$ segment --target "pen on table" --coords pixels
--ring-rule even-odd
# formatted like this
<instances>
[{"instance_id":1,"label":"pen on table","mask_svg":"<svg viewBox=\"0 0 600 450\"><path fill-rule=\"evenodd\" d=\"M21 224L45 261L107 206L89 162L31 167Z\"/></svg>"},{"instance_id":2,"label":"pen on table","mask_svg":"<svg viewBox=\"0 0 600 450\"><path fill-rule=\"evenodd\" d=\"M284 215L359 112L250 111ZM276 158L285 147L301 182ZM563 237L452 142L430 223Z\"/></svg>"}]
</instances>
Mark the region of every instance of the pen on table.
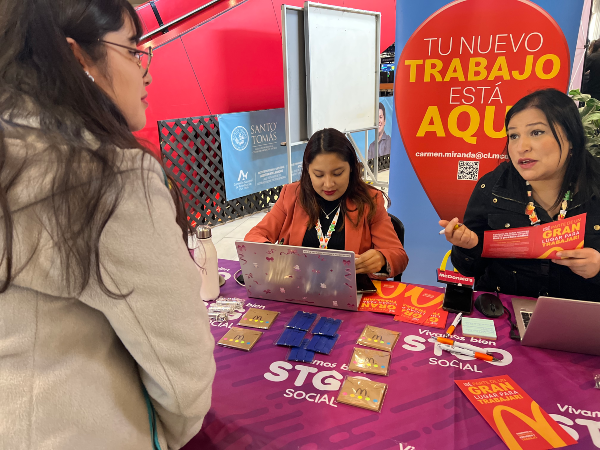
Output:
<instances>
[{"instance_id":1,"label":"pen on table","mask_svg":"<svg viewBox=\"0 0 600 450\"><path fill-rule=\"evenodd\" d=\"M455 353L476 358L482 360L490 362L498 362L498 359L488 354L477 352L470 350L460 348L444 344L439 344L439 347L443 350L447 351L451 353Z\"/></svg>"},{"instance_id":2,"label":"pen on table","mask_svg":"<svg viewBox=\"0 0 600 450\"><path fill-rule=\"evenodd\" d=\"M456 230L462 226L463 226L463 224L459 223L454 226L453 230ZM439 235L441 235L445 233L445 228L441 230L440 229Z\"/></svg>"},{"instance_id":3,"label":"pen on table","mask_svg":"<svg viewBox=\"0 0 600 450\"><path fill-rule=\"evenodd\" d=\"M481 348L468 344L454 341L454 340L442 337L438 337L434 339L430 340L433 342L437 342L455 347L456 348L461 348L485 354L487 354L487 351Z\"/></svg>"},{"instance_id":4,"label":"pen on table","mask_svg":"<svg viewBox=\"0 0 600 450\"><path fill-rule=\"evenodd\" d=\"M452 335L456 328L460 322L462 317L462 313L459 313L455 318L450 327L447 329L446 334L447 335Z\"/></svg>"}]
</instances>

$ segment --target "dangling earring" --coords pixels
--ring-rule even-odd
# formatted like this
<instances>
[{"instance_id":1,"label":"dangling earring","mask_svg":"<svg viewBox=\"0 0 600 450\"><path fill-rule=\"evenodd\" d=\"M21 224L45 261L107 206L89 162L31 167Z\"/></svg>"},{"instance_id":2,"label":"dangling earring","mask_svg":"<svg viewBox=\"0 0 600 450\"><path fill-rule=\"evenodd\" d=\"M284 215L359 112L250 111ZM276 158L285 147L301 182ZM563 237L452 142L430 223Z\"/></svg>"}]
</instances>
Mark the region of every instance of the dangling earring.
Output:
<instances>
[{"instance_id":1,"label":"dangling earring","mask_svg":"<svg viewBox=\"0 0 600 450\"><path fill-rule=\"evenodd\" d=\"M84 71L86 74L91 80L93 82L95 81L93 76L86 70Z\"/></svg>"}]
</instances>

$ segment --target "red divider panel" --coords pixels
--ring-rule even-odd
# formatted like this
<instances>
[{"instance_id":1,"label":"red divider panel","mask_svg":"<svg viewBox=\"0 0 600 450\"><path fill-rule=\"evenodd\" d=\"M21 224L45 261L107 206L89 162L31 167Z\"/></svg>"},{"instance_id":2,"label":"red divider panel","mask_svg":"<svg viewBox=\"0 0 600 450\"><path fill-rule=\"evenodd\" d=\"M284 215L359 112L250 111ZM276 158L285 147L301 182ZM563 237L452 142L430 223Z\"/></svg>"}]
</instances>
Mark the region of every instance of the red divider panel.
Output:
<instances>
[{"instance_id":1,"label":"red divider panel","mask_svg":"<svg viewBox=\"0 0 600 450\"><path fill-rule=\"evenodd\" d=\"M279 108L283 107L283 68L281 39L271 0L253 0L241 4L225 14L227 20L213 20L185 35L182 38L205 95L211 114Z\"/></svg>"},{"instance_id":2,"label":"red divider panel","mask_svg":"<svg viewBox=\"0 0 600 450\"><path fill-rule=\"evenodd\" d=\"M154 13L150 5L150 3L146 3L146 4L139 6L136 10L143 24L144 34L146 34L160 27Z\"/></svg>"},{"instance_id":3,"label":"red divider panel","mask_svg":"<svg viewBox=\"0 0 600 450\"><path fill-rule=\"evenodd\" d=\"M158 147L158 134L156 120L207 115L209 111L187 56L181 39L177 39L155 50L155 54L151 66L151 73L153 80L147 90L149 106L146 111L147 121L146 127L140 132L136 136L149 140Z\"/></svg>"}]
</instances>

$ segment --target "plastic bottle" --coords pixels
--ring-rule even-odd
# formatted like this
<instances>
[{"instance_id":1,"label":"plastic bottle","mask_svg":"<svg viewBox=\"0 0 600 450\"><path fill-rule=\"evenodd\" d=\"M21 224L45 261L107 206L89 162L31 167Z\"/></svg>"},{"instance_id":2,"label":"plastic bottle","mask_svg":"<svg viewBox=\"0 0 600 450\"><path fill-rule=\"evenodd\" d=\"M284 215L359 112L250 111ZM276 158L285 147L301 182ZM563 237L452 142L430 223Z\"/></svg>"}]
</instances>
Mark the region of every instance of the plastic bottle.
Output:
<instances>
[{"instance_id":1,"label":"plastic bottle","mask_svg":"<svg viewBox=\"0 0 600 450\"><path fill-rule=\"evenodd\" d=\"M217 299L220 293L218 267L218 261L216 249L211 238L211 228L204 226L199 226L196 231L196 239L194 251L194 259L199 268L202 280L200 295L203 301L211 301Z\"/></svg>"}]
</instances>

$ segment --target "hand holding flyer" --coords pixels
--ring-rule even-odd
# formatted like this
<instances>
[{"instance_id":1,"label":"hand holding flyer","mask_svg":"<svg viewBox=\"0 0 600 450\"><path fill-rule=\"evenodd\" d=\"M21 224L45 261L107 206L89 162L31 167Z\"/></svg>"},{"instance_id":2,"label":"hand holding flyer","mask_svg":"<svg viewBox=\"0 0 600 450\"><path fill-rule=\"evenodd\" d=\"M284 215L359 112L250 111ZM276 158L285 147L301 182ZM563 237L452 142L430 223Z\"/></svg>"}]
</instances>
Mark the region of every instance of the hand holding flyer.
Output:
<instances>
[{"instance_id":1,"label":"hand holding flyer","mask_svg":"<svg viewBox=\"0 0 600 450\"><path fill-rule=\"evenodd\" d=\"M586 213L566 219L533 227L513 228L515 229L485 231L484 236L482 256L486 258L509 258L532 259L561 259L556 256L556 252L583 248L585 231Z\"/></svg>"}]
</instances>

